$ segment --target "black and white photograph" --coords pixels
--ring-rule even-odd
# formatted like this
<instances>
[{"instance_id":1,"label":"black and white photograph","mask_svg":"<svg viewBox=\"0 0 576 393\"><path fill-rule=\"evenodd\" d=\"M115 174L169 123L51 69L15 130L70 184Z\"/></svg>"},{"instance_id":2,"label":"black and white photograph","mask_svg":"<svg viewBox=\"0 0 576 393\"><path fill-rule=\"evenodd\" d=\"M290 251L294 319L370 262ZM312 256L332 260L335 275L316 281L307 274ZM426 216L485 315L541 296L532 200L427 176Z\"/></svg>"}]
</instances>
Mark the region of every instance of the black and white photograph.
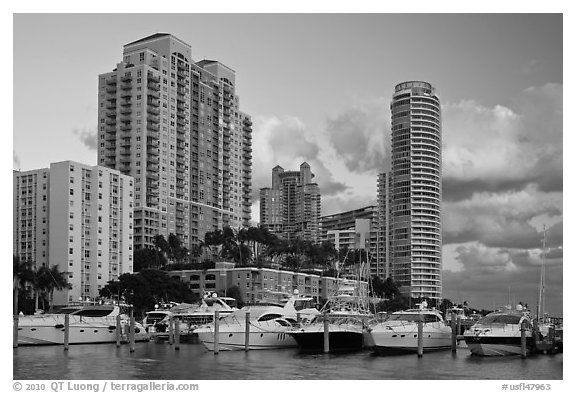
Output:
<instances>
[{"instance_id":1,"label":"black and white photograph","mask_svg":"<svg viewBox=\"0 0 576 393\"><path fill-rule=\"evenodd\" d=\"M24 8L9 15L12 51L12 164L12 329L12 391L95 392L113 391L230 390L234 380L242 390L349 389L462 389L566 391L570 368L564 369L563 206L563 77L566 18L563 8L471 12L424 7L409 11L380 9L348 11L346 7L269 11L267 6L211 10L143 3L129 2L120 9ZM304 387L291 380L323 382Z\"/></svg>"}]
</instances>

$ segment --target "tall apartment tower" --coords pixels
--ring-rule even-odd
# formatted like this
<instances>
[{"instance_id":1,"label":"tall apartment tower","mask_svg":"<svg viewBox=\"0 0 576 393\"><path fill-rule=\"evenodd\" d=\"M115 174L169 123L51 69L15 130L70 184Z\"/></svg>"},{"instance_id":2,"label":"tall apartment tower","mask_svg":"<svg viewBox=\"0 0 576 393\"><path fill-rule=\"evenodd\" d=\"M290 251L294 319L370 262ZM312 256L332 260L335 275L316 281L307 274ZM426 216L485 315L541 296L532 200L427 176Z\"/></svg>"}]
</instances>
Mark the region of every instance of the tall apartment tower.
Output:
<instances>
[{"instance_id":1,"label":"tall apartment tower","mask_svg":"<svg viewBox=\"0 0 576 393\"><path fill-rule=\"evenodd\" d=\"M168 235L173 232L190 248L203 238L205 233L226 225L233 227L247 226L250 220L251 156L251 118L239 110L239 100L235 93L235 71L218 62L210 60L193 61L191 46L171 34L158 33L124 45L123 59L112 72L99 75L99 135L98 164L117 169L135 178L134 244L136 248L152 247L155 234Z\"/></svg>"},{"instance_id":2,"label":"tall apartment tower","mask_svg":"<svg viewBox=\"0 0 576 393\"><path fill-rule=\"evenodd\" d=\"M441 270L442 266L441 209L442 192L441 183L442 166L441 151L441 117L440 102L433 86L427 82L409 81L396 85L391 104L392 126L392 145L391 172L379 178L380 201L382 214L389 215L388 228L383 230L388 239L389 274L399 286L403 293L412 297L427 297L439 300L442 293Z\"/></svg>"},{"instance_id":3,"label":"tall apartment tower","mask_svg":"<svg viewBox=\"0 0 576 393\"><path fill-rule=\"evenodd\" d=\"M300 165L300 171L286 171L280 166L274 167L272 171L272 188L261 188L260 193L260 224L275 234L289 240L299 238L316 242L320 241L320 230L319 225L321 209L321 197L317 183L311 182L314 176L309 165L305 162Z\"/></svg>"},{"instance_id":4,"label":"tall apartment tower","mask_svg":"<svg viewBox=\"0 0 576 393\"><path fill-rule=\"evenodd\" d=\"M109 168L97 166L90 166L70 161L51 163L50 168L14 173L14 251L21 259L33 262L36 267L58 265L60 272L65 272L72 289L55 293L54 304L62 305L82 297L99 297L98 291L109 281L117 279L121 274L133 272L133 179Z\"/></svg>"}]
</instances>

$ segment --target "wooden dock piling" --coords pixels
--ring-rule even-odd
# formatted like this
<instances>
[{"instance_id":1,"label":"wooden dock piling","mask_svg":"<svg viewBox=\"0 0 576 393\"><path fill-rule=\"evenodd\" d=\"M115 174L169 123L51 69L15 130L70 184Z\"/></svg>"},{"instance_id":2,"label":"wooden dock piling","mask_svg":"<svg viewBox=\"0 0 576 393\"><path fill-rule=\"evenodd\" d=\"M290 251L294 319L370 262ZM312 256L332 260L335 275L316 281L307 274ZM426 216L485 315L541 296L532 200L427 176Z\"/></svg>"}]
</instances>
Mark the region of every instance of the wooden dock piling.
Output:
<instances>
[{"instance_id":1,"label":"wooden dock piling","mask_svg":"<svg viewBox=\"0 0 576 393\"><path fill-rule=\"evenodd\" d=\"M521 327L521 356L522 358L526 358L527 353L526 350L526 329L525 324L526 323L522 322Z\"/></svg>"},{"instance_id":2,"label":"wooden dock piling","mask_svg":"<svg viewBox=\"0 0 576 393\"><path fill-rule=\"evenodd\" d=\"M64 331L64 350L66 350L66 352L69 348L69 333L70 325L69 314L66 314L65 316Z\"/></svg>"},{"instance_id":3,"label":"wooden dock piling","mask_svg":"<svg viewBox=\"0 0 576 393\"><path fill-rule=\"evenodd\" d=\"M246 352L249 351L250 333L250 312L248 311L246 311L245 330L245 350Z\"/></svg>"},{"instance_id":4,"label":"wooden dock piling","mask_svg":"<svg viewBox=\"0 0 576 393\"><path fill-rule=\"evenodd\" d=\"M330 348L329 341L329 319L327 314L325 311L324 316L323 324L324 330L323 334L324 342L324 353L329 353L329 346Z\"/></svg>"},{"instance_id":5,"label":"wooden dock piling","mask_svg":"<svg viewBox=\"0 0 576 393\"><path fill-rule=\"evenodd\" d=\"M421 314L419 315L418 324L418 336L417 341L418 339L418 345L417 354L419 358L423 357L423 341L424 337L423 328L423 315Z\"/></svg>"},{"instance_id":6,"label":"wooden dock piling","mask_svg":"<svg viewBox=\"0 0 576 393\"><path fill-rule=\"evenodd\" d=\"M135 349L135 323L134 310L132 306L130 309L130 319L129 340L129 344L130 348L129 351L134 353Z\"/></svg>"},{"instance_id":7,"label":"wooden dock piling","mask_svg":"<svg viewBox=\"0 0 576 393\"><path fill-rule=\"evenodd\" d=\"M457 349L457 338L456 321L456 317L455 313L452 313L451 318L451 349L453 353L456 353Z\"/></svg>"},{"instance_id":8,"label":"wooden dock piling","mask_svg":"<svg viewBox=\"0 0 576 393\"><path fill-rule=\"evenodd\" d=\"M173 316L171 315L169 316L168 327L168 341L170 345L173 345L174 341L174 331L173 327L174 323Z\"/></svg>"},{"instance_id":9,"label":"wooden dock piling","mask_svg":"<svg viewBox=\"0 0 576 393\"><path fill-rule=\"evenodd\" d=\"M13 317L13 348L17 348L18 346L18 335L19 321L19 317L16 313Z\"/></svg>"},{"instance_id":10,"label":"wooden dock piling","mask_svg":"<svg viewBox=\"0 0 576 393\"><path fill-rule=\"evenodd\" d=\"M216 310L214 316L214 355L218 355L219 351L219 312L220 311Z\"/></svg>"},{"instance_id":11,"label":"wooden dock piling","mask_svg":"<svg viewBox=\"0 0 576 393\"><path fill-rule=\"evenodd\" d=\"M174 321L174 348L175 350L179 350L180 348L180 322L179 318L175 318Z\"/></svg>"},{"instance_id":12,"label":"wooden dock piling","mask_svg":"<svg viewBox=\"0 0 576 393\"><path fill-rule=\"evenodd\" d=\"M120 347L121 343L121 338L122 330L121 332L122 327L121 322L121 316L119 313L116 317L116 347Z\"/></svg>"}]
</instances>

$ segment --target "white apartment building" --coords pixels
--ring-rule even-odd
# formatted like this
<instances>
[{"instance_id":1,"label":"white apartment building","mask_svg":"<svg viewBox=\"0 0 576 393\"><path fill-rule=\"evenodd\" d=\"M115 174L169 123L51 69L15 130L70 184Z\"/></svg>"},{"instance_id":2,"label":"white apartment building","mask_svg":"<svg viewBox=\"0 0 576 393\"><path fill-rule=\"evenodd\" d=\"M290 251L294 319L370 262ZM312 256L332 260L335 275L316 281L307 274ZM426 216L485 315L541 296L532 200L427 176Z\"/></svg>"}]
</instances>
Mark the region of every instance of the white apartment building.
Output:
<instances>
[{"instance_id":1,"label":"white apartment building","mask_svg":"<svg viewBox=\"0 0 576 393\"><path fill-rule=\"evenodd\" d=\"M51 163L50 168L14 173L14 253L24 260L32 260L37 267L57 265L61 271L66 273L72 289L55 293L54 305L62 305L82 297L97 297L101 288L109 281L117 279L121 274L132 273L133 269L133 178L106 167L86 165L70 161Z\"/></svg>"}]
</instances>

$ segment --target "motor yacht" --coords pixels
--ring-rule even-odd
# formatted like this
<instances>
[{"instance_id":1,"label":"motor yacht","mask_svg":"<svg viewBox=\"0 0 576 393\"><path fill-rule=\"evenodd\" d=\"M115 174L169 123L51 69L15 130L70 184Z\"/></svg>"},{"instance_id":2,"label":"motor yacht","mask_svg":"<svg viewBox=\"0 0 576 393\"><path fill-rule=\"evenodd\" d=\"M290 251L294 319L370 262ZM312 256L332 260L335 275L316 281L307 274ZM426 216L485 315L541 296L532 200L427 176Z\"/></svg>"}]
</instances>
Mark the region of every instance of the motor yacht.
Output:
<instances>
[{"instance_id":1,"label":"motor yacht","mask_svg":"<svg viewBox=\"0 0 576 393\"><path fill-rule=\"evenodd\" d=\"M527 352L533 347L531 318L528 311L524 309L522 305L518 305L514 311L509 307L501 311L491 313L482 318L469 329L464 332L464 338L467 345L473 355L486 356L496 356L517 355L521 355L521 332L522 326L524 326Z\"/></svg>"},{"instance_id":2,"label":"motor yacht","mask_svg":"<svg viewBox=\"0 0 576 393\"><path fill-rule=\"evenodd\" d=\"M276 349L296 347L297 343L288 332L291 328L299 323L305 323L313 319L319 312L314 306L314 298L306 296L302 296L296 293L282 306L277 305L267 306L252 306L241 309L219 320L219 332L218 336L219 350L238 350L245 349L246 329L246 312L250 312L249 329L249 349ZM215 343L215 325L211 323L193 330L197 337L209 351L213 351Z\"/></svg>"},{"instance_id":3,"label":"motor yacht","mask_svg":"<svg viewBox=\"0 0 576 393\"><path fill-rule=\"evenodd\" d=\"M437 309L428 309L426 302L423 302L418 309L411 309L395 312L387 316L385 320L369 327L370 336L372 337L375 352L382 355L417 352L418 348L418 321L422 318L423 324L423 351L431 351L442 350L451 348L451 328L445 324L441 314Z\"/></svg>"},{"instance_id":4,"label":"motor yacht","mask_svg":"<svg viewBox=\"0 0 576 393\"><path fill-rule=\"evenodd\" d=\"M69 344L108 343L116 342L117 315L120 315L122 341L127 341L130 323L130 319L117 304L97 304L93 305L74 305L61 309L58 313L18 316L18 345L35 345L64 344L65 314L69 314ZM150 338L141 323L135 323L135 341L145 341Z\"/></svg>"}]
</instances>

